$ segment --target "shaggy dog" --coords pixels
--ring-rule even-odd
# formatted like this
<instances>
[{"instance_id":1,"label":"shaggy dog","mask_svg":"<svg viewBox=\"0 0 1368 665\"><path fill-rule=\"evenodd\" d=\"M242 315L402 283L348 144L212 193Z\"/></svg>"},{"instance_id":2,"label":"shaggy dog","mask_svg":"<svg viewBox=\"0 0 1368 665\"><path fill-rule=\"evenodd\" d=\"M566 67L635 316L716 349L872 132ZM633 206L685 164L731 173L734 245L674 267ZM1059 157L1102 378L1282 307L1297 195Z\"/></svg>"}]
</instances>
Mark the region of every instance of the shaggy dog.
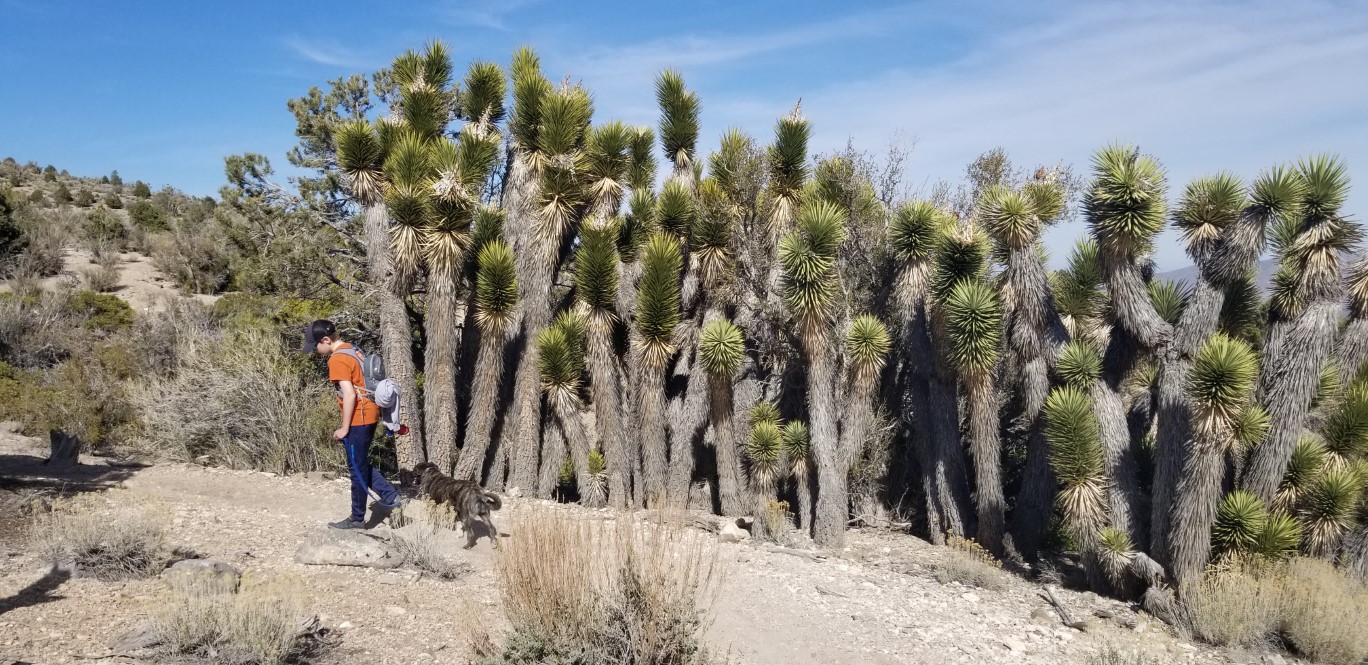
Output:
<instances>
[{"instance_id":1,"label":"shaggy dog","mask_svg":"<svg viewBox=\"0 0 1368 665\"><path fill-rule=\"evenodd\" d=\"M478 518L487 527L493 548L499 547L498 533L490 518L491 511L501 509L501 501L498 495L484 490L478 483L467 480L456 480L442 473L435 464L425 462L414 467L414 473L418 474L420 481L420 492L437 504L447 504L455 511L464 528L468 540L463 549L469 549L475 545L477 537L473 527Z\"/></svg>"}]
</instances>

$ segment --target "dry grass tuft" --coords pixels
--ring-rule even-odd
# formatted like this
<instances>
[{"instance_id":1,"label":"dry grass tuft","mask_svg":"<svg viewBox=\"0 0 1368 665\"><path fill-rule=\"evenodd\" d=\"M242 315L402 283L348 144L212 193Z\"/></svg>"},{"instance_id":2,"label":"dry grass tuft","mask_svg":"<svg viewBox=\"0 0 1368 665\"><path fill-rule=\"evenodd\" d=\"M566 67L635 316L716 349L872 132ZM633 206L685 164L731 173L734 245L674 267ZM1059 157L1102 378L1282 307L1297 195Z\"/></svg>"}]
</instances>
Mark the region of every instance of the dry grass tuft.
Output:
<instances>
[{"instance_id":1,"label":"dry grass tuft","mask_svg":"<svg viewBox=\"0 0 1368 665\"><path fill-rule=\"evenodd\" d=\"M1187 628L1196 637L1213 644L1250 647L1267 645L1279 625L1283 590L1283 583L1276 566L1233 560L1208 572L1199 583L1184 590Z\"/></svg>"},{"instance_id":2,"label":"dry grass tuft","mask_svg":"<svg viewBox=\"0 0 1368 665\"><path fill-rule=\"evenodd\" d=\"M1300 558L1287 563L1285 569L1283 634L1297 651L1320 663L1335 665L1356 665L1368 659L1368 612L1368 587L1363 582L1337 569L1329 563L1318 559Z\"/></svg>"},{"instance_id":3,"label":"dry grass tuft","mask_svg":"<svg viewBox=\"0 0 1368 665\"><path fill-rule=\"evenodd\" d=\"M691 665L712 662L701 640L721 577L712 540L674 520L664 518L648 523L637 523L624 514L610 523L586 520L560 511L538 508L523 516L513 527L511 539L498 555L495 571L511 630L495 663L577 662L610 664L653 663L664 665ZM471 644L480 645L478 635Z\"/></svg>"},{"instance_id":4,"label":"dry grass tuft","mask_svg":"<svg viewBox=\"0 0 1368 665\"><path fill-rule=\"evenodd\" d=\"M51 512L36 514L32 526L32 542L42 557L55 565L73 565L78 574L108 580L155 575L165 568L170 556L165 530L168 520L165 514L148 506L135 503L115 504L110 498L111 494L87 495L55 502Z\"/></svg>"},{"instance_id":5,"label":"dry grass tuft","mask_svg":"<svg viewBox=\"0 0 1368 665\"><path fill-rule=\"evenodd\" d=\"M406 563L444 580L458 579L472 571L468 564L450 559L445 552L452 546L452 541L443 538L444 532L451 532L456 522L456 512L445 504L435 504L429 500L425 500L425 509L416 515L406 514L403 527L395 531L391 544L405 557ZM417 512L406 509L406 513Z\"/></svg>"},{"instance_id":6,"label":"dry grass tuft","mask_svg":"<svg viewBox=\"0 0 1368 665\"><path fill-rule=\"evenodd\" d=\"M789 505L786 501L771 501L766 504L762 519L764 520L767 534L777 537L788 531Z\"/></svg>"},{"instance_id":7,"label":"dry grass tuft","mask_svg":"<svg viewBox=\"0 0 1368 665\"><path fill-rule=\"evenodd\" d=\"M166 648L176 653L197 656L212 662L228 665L267 665L285 663L301 653L306 647L300 628L306 617L300 598L300 588L276 582L244 580L237 594L208 593L174 590L159 604L153 615L153 626Z\"/></svg>"},{"instance_id":8,"label":"dry grass tuft","mask_svg":"<svg viewBox=\"0 0 1368 665\"><path fill-rule=\"evenodd\" d=\"M954 582L991 590L997 590L1003 588L1005 582L1001 570L1001 563L980 545L971 539L966 539L952 534L947 539L947 546L939 560L933 564L934 576L937 581L943 584Z\"/></svg>"},{"instance_id":9,"label":"dry grass tuft","mask_svg":"<svg viewBox=\"0 0 1368 665\"><path fill-rule=\"evenodd\" d=\"M1106 645L1097 652L1089 656L1087 660L1087 665L1165 665L1168 661L1155 657L1149 656L1141 652L1124 652L1110 645Z\"/></svg>"}]
</instances>

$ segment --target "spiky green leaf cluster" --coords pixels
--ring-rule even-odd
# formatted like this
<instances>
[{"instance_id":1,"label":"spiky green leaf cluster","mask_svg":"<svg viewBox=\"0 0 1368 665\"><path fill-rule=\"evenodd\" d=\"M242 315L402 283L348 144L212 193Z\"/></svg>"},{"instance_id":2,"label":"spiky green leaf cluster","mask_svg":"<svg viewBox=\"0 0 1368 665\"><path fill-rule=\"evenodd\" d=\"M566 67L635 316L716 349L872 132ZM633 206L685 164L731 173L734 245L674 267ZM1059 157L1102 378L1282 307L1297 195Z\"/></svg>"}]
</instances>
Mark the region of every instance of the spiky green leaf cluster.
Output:
<instances>
[{"instance_id":1,"label":"spiky green leaf cluster","mask_svg":"<svg viewBox=\"0 0 1368 665\"><path fill-rule=\"evenodd\" d=\"M449 51L442 41L434 41L427 46L421 55L410 50L394 61L391 71L399 92L398 111L404 127L430 142L442 136L448 121L454 101L454 93L450 88L452 81L452 66Z\"/></svg>"},{"instance_id":2,"label":"spiky green leaf cluster","mask_svg":"<svg viewBox=\"0 0 1368 665\"><path fill-rule=\"evenodd\" d=\"M1295 444L1275 500L1275 506L1281 510L1292 511L1298 506L1314 479L1318 477L1325 464L1328 451L1318 438L1305 433Z\"/></svg>"},{"instance_id":3,"label":"spiky green leaf cluster","mask_svg":"<svg viewBox=\"0 0 1368 665\"><path fill-rule=\"evenodd\" d=\"M795 420L784 424L782 430L783 449L790 466L792 475L796 478L801 479L805 477L811 462L811 445L809 428L805 422Z\"/></svg>"},{"instance_id":4,"label":"spiky green leaf cluster","mask_svg":"<svg viewBox=\"0 0 1368 665\"><path fill-rule=\"evenodd\" d=\"M1133 542L1127 533L1113 526L1108 526L1100 530L1098 541L1098 561L1106 576L1113 584L1120 585L1124 584L1129 572L1131 561L1135 554Z\"/></svg>"},{"instance_id":5,"label":"spiky green leaf cluster","mask_svg":"<svg viewBox=\"0 0 1368 665\"><path fill-rule=\"evenodd\" d=\"M1236 280L1227 286L1219 321L1222 330L1232 337L1249 341L1262 338L1262 326L1265 319L1265 307L1256 275L1251 272Z\"/></svg>"},{"instance_id":6,"label":"spiky green leaf cluster","mask_svg":"<svg viewBox=\"0 0 1368 665\"><path fill-rule=\"evenodd\" d=\"M660 136L665 158L680 168L691 164L696 156L696 146L699 134L700 103L696 93L686 88L682 75L675 70L665 70L656 78L656 98L661 111Z\"/></svg>"},{"instance_id":7,"label":"spiky green leaf cluster","mask_svg":"<svg viewBox=\"0 0 1368 665\"><path fill-rule=\"evenodd\" d=\"M509 124L516 143L523 151L536 151L538 144L538 134L541 123L541 111L542 101L553 89L551 84L541 72L539 56L529 47L521 47L514 52L511 67L513 87L514 110Z\"/></svg>"},{"instance_id":8,"label":"spiky green leaf cluster","mask_svg":"<svg viewBox=\"0 0 1368 665\"><path fill-rule=\"evenodd\" d=\"M1340 370L1338 364L1332 360L1327 360L1322 366L1318 377L1317 388L1311 403L1311 408L1314 409L1339 397L1343 388L1340 378Z\"/></svg>"},{"instance_id":9,"label":"spiky green leaf cluster","mask_svg":"<svg viewBox=\"0 0 1368 665\"><path fill-rule=\"evenodd\" d=\"M949 229L953 227L953 219L929 201L918 200L900 206L892 218L888 232L888 240L898 260L908 263L929 261L934 257Z\"/></svg>"},{"instance_id":10,"label":"spiky green leaf cluster","mask_svg":"<svg viewBox=\"0 0 1368 665\"><path fill-rule=\"evenodd\" d=\"M1301 517L1304 524L1304 542L1307 550L1314 555L1326 555L1335 551L1344 535L1357 525L1357 506L1362 490L1362 480L1354 469L1347 467L1327 469L1309 485L1302 500Z\"/></svg>"},{"instance_id":11,"label":"spiky green leaf cluster","mask_svg":"<svg viewBox=\"0 0 1368 665\"><path fill-rule=\"evenodd\" d=\"M1195 358L1188 376L1187 393L1204 418L1227 425L1231 425L1250 399L1258 369L1258 358L1246 343L1231 338L1223 334L1217 333L1208 339Z\"/></svg>"},{"instance_id":12,"label":"spiky green leaf cluster","mask_svg":"<svg viewBox=\"0 0 1368 665\"><path fill-rule=\"evenodd\" d=\"M1183 283L1171 280L1153 280L1148 283L1148 289L1151 302L1155 310L1163 320L1172 325L1176 325L1180 319L1189 299L1191 293Z\"/></svg>"},{"instance_id":13,"label":"spiky green leaf cluster","mask_svg":"<svg viewBox=\"0 0 1368 665\"><path fill-rule=\"evenodd\" d=\"M1358 318L1368 317L1368 253L1356 260L1347 272L1344 278L1344 285L1350 308L1351 314Z\"/></svg>"},{"instance_id":14,"label":"spiky green leaf cluster","mask_svg":"<svg viewBox=\"0 0 1368 665\"><path fill-rule=\"evenodd\" d=\"M668 233L656 233L646 244L642 253L642 274L638 288L638 298L636 310L637 344L642 361L651 367L663 367L674 352L673 334L680 318L680 279L682 259L678 242Z\"/></svg>"},{"instance_id":15,"label":"spiky green leaf cluster","mask_svg":"<svg viewBox=\"0 0 1368 665\"><path fill-rule=\"evenodd\" d=\"M760 179L758 178L761 161L753 139L740 129L730 128L722 134L718 149L708 157L708 171L729 199L734 202L752 201L759 193L756 189Z\"/></svg>"},{"instance_id":16,"label":"spiky green leaf cluster","mask_svg":"<svg viewBox=\"0 0 1368 665\"><path fill-rule=\"evenodd\" d=\"M1100 483L1103 477L1100 435L1091 400L1085 391L1067 386L1053 389L1045 402L1044 413L1046 418L1045 435L1050 447L1050 460L1058 478L1064 485L1078 485L1088 483Z\"/></svg>"},{"instance_id":17,"label":"spiky green leaf cluster","mask_svg":"<svg viewBox=\"0 0 1368 665\"><path fill-rule=\"evenodd\" d=\"M1239 220L1247 205L1244 184L1233 174L1223 172L1216 175L1199 178L1188 184L1173 214L1174 224L1188 245L1188 252L1200 261L1203 251L1217 241L1225 228Z\"/></svg>"},{"instance_id":18,"label":"spiky green leaf cluster","mask_svg":"<svg viewBox=\"0 0 1368 665\"><path fill-rule=\"evenodd\" d=\"M635 191L649 190L654 184L656 165L654 155L654 134L652 128L639 126L632 128L630 152L629 181L631 188Z\"/></svg>"},{"instance_id":19,"label":"spiky green leaf cluster","mask_svg":"<svg viewBox=\"0 0 1368 665\"><path fill-rule=\"evenodd\" d=\"M1299 161L1297 171L1304 185L1300 208L1300 217L1295 223L1296 238L1284 249L1283 262L1296 272L1299 291L1322 297L1333 293L1332 288L1340 281L1339 255L1353 249L1362 236L1359 225L1341 214L1340 209L1347 195L1349 184L1346 166L1338 157L1319 155Z\"/></svg>"},{"instance_id":20,"label":"spiky green leaf cluster","mask_svg":"<svg viewBox=\"0 0 1368 665\"><path fill-rule=\"evenodd\" d=\"M476 306L475 319L483 334L494 335L504 335L510 333L518 300L518 286L515 255L512 250L504 240L497 238L486 243L477 254L476 294L475 302Z\"/></svg>"},{"instance_id":21,"label":"spiky green leaf cluster","mask_svg":"<svg viewBox=\"0 0 1368 665\"><path fill-rule=\"evenodd\" d=\"M847 359L851 366L854 383L858 386L870 386L876 381L884 365L891 343L887 327L876 317L867 314L854 317L846 334L845 344Z\"/></svg>"},{"instance_id":22,"label":"spiky green leaf cluster","mask_svg":"<svg viewBox=\"0 0 1368 665\"><path fill-rule=\"evenodd\" d=\"M544 329L537 337L539 370L543 389L547 391L550 398L561 399L577 398L584 369L585 355L582 323L574 321L575 317L561 317L555 324Z\"/></svg>"},{"instance_id":23,"label":"spiky green leaf cluster","mask_svg":"<svg viewBox=\"0 0 1368 665\"><path fill-rule=\"evenodd\" d=\"M1016 249L1027 247L1038 238L1043 226L1031 203L1022 193L1001 185L994 185L983 192L977 204L979 218L990 235L1007 248Z\"/></svg>"},{"instance_id":24,"label":"spiky green leaf cluster","mask_svg":"<svg viewBox=\"0 0 1368 665\"><path fill-rule=\"evenodd\" d=\"M592 100L585 88L575 85L556 89L542 97L540 107L540 124L537 135L539 151L549 156L569 155L583 147L593 110Z\"/></svg>"},{"instance_id":25,"label":"spiky green leaf cluster","mask_svg":"<svg viewBox=\"0 0 1368 665\"><path fill-rule=\"evenodd\" d=\"M664 186L656 202L655 220L661 230L667 231L681 238L686 237L696 221L698 212L693 195L688 186L679 180L670 180Z\"/></svg>"},{"instance_id":26,"label":"spiky green leaf cluster","mask_svg":"<svg viewBox=\"0 0 1368 665\"><path fill-rule=\"evenodd\" d=\"M618 120L589 127L585 150L585 169L588 179L588 189L590 198L604 208L603 213L610 215L616 213L631 165L631 143L634 131Z\"/></svg>"},{"instance_id":27,"label":"spiky green leaf cluster","mask_svg":"<svg viewBox=\"0 0 1368 665\"><path fill-rule=\"evenodd\" d=\"M931 292L936 302L944 302L961 281L970 281L982 278L987 272L988 245L983 236L976 228L962 225L947 233L939 245L935 258L934 270L931 287Z\"/></svg>"},{"instance_id":28,"label":"spiky green leaf cluster","mask_svg":"<svg viewBox=\"0 0 1368 665\"><path fill-rule=\"evenodd\" d=\"M1296 171L1280 165L1261 173L1254 183L1252 189L1251 213L1260 215L1268 222L1278 222L1294 218L1300 215L1305 183Z\"/></svg>"},{"instance_id":29,"label":"spiky green leaf cluster","mask_svg":"<svg viewBox=\"0 0 1368 665\"><path fill-rule=\"evenodd\" d=\"M781 468L783 448L782 432L776 424L766 421L761 421L753 425L746 446L746 456L749 462L750 478L753 488L757 491L762 491L772 487L782 474Z\"/></svg>"},{"instance_id":30,"label":"spiky green leaf cluster","mask_svg":"<svg viewBox=\"0 0 1368 665\"><path fill-rule=\"evenodd\" d=\"M1095 348L1079 340L1074 340L1062 347L1056 366L1056 370L1066 385L1085 390L1090 386L1100 377L1102 366L1101 356Z\"/></svg>"},{"instance_id":31,"label":"spiky green leaf cluster","mask_svg":"<svg viewBox=\"0 0 1368 665\"><path fill-rule=\"evenodd\" d=\"M629 201L628 212L617 225L618 231L618 250L623 263L636 263L641 247L659 228L655 220L656 199L649 190L633 190Z\"/></svg>"},{"instance_id":32,"label":"spiky green leaf cluster","mask_svg":"<svg viewBox=\"0 0 1368 665\"><path fill-rule=\"evenodd\" d=\"M952 360L964 371L984 372L990 370L998 358L1002 327L1002 311L1000 302L992 289L987 283L977 280L963 280L958 283L945 300L946 328L950 342Z\"/></svg>"},{"instance_id":33,"label":"spiky green leaf cluster","mask_svg":"<svg viewBox=\"0 0 1368 665\"><path fill-rule=\"evenodd\" d=\"M1029 182L1024 185L1021 193L1029 205L1031 210L1042 225L1049 225L1062 216L1066 209L1064 188L1057 180L1051 179L1041 180L1037 179Z\"/></svg>"},{"instance_id":34,"label":"spiky green leaf cluster","mask_svg":"<svg viewBox=\"0 0 1368 665\"><path fill-rule=\"evenodd\" d=\"M775 142L768 150L770 171L769 190L773 205L768 219L773 232L785 232L802 205L802 193L808 173L807 166L807 150L811 129L807 120L802 117L800 106L796 105L792 111L779 119L775 127Z\"/></svg>"},{"instance_id":35,"label":"spiky green leaf cluster","mask_svg":"<svg viewBox=\"0 0 1368 665\"><path fill-rule=\"evenodd\" d=\"M800 331L810 341L824 336L830 306L837 286L836 255L844 236L844 216L836 206L824 201L806 203L799 217L797 229L784 236L779 245L779 257L784 279L783 296L798 323Z\"/></svg>"},{"instance_id":36,"label":"spiky green leaf cluster","mask_svg":"<svg viewBox=\"0 0 1368 665\"><path fill-rule=\"evenodd\" d=\"M1254 551L1260 555L1270 559L1279 560L1287 558L1295 554L1302 538L1302 531L1300 522L1294 517L1285 512L1276 510L1269 513L1264 528L1260 533L1254 547Z\"/></svg>"},{"instance_id":37,"label":"spiky green leaf cluster","mask_svg":"<svg viewBox=\"0 0 1368 665\"><path fill-rule=\"evenodd\" d=\"M614 320L619 287L618 258L616 245L617 229L610 226L606 228L583 228L580 235L581 243L575 255L574 272L577 299L586 307L593 317L609 321Z\"/></svg>"},{"instance_id":38,"label":"spiky green leaf cluster","mask_svg":"<svg viewBox=\"0 0 1368 665\"><path fill-rule=\"evenodd\" d=\"M463 87L458 97L458 116L469 122L485 122L492 127L500 124L505 116L504 100L506 93L504 72L497 64L485 61L476 61L471 63L465 78Z\"/></svg>"},{"instance_id":39,"label":"spiky green leaf cluster","mask_svg":"<svg viewBox=\"0 0 1368 665\"><path fill-rule=\"evenodd\" d=\"M735 208L716 179L707 177L698 184L698 213L689 231L689 240L691 259L697 267L706 284L713 285L723 276L731 262L733 236L736 225Z\"/></svg>"},{"instance_id":40,"label":"spiky green leaf cluster","mask_svg":"<svg viewBox=\"0 0 1368 665\"><path fill-rule=\"evenodd\" d=\"M1103 275L1100 268L1098 247L1090 238L1083 238L1077 242L1069 257L1067 269L1052 273L1050 284L1057 308L1061 314L1076 321L1095 320L1101 316L1106 307L1107 297L1102 287Z\"/></svg>"},{"instance_id":41,"label":"spiky green leaf cluster","mask_svg":"<svg viewBox=\"0 0 1368 665\"><path fill-rule=\"evenodd\" d=\"M1256 550L1261 536L1266 529L1269 515L1267 508L1259 497L1245 490L1235 490L1225 496L1219 505L1212 532L1212 542L1218 552L1248 553Z\"/></svg>"},{"instance_id":42,"label":"spiky green leaf cluster","mask_svg":"<svg viewBox=\"0 0 1368 665\"><path fill-rule=\"evenodd\" d=\"M354 198L360 205L367 206L377 204L383 195L384 183L383 167L385 155L382 143L371 125L362 119L341 124L334 132L336 156L339 168L346 177Z\"/></svg>"},{"instance_id":43,"label":"spiky green leaf cluster","mask_svg":"<svg viewBox=\"0 0 1368 665\"><path fill-rule=\"evenodd\" d=\"M769 422L778 426L782 423L782 417L777 407L774 403L766 401L761 401L754 404L749 411L748 415L749 421L752 426L762 422Z\"/></svg>"},{"instance_id":44,"label":"spiky green leaf cluster","mask_svg":"<svg viewBox=\"0 0 1368 665\"><path fill-rule=\"evenodd\" d=\"M745 343L741 330L733 323L725 319L717 319L704 324L699 339L699 359L704 369L713 376L730 378L736 371L745 357Z\"/></svg>"},{"instance_id":45,"label":"spiky green leaf cluster","mask_svg":"<svg viewBox=\"0 0 1368 665\"><path fill-rule=\"evenodd\" d=\"M1110 253L1129 253L1147 247L1154 236L1163 228L1165 220L1165 176L1162 168L1156 160L1130 146L1113 145L1099 151L1093 158L1093 180L1084 197L1083 206L1088 222L1101 249Z\"/></svg>"},{"instance_id":46,"label":"spiky green leaf cluster","mask_svg":"<svg viewBox=\"0 0 1368 665\"><path fill-rule=\"evenodd\" d=\"M1234 438L1246 451L1263 442L1271 428L1271 418L1267 411L1261 406L1252 404L1245 407L1236 418L1233 424Z\"/></svg>"},{"instance_id":47,"label":"spiky green leaf cluster","mask_svg":"<svg viewBox=\"0 0 1368 665\"><path fill-rule=\"evenodd\" d=\"M490 242L503 239L507 212L501 208L483 205L477 207L475 213L471 241L471 250L477 255Z\"/></svg>"},{"instance_id":48,"label":"spiky green leaf cluster","mask_svg":"<svg viewBox=\"0 0 1368 665\"><path fill-rule=\"evenodd\" d=\"M1368 456L1368 386L1360 384L1351 387L1345 394L1343 399L1321 428L1321 432L1329 454L1341 461L1347 461Z\"/></svg>"}]
</instances>

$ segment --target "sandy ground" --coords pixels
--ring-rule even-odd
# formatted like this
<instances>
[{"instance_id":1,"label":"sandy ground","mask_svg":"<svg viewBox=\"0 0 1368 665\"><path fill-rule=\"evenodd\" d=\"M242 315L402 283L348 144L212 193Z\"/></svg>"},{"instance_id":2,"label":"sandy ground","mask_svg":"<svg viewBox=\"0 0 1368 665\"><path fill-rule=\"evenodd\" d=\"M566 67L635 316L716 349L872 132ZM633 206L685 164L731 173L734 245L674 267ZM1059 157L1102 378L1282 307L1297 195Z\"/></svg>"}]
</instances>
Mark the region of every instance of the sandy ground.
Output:
<instances>
[{"instance_id":1,"label":"sandy ground","mask_svg":"<svg viewBox=\"0 0 1368 665\"><path fill-rule=\"evenodd\" d=\"M931 568L946 551L911 536L864 530L851 532L847 549L817 560L773 551L749 542L715 544L725 577L716 599L707 639L711 648L730 655L732 662L755 664L826 663L1002 663L1083 664L1105 646L1151 656L1151 663L1261 663L1274 656L1229 652L1195 644L1170 633L1162 624L1120 603L1085 593L1060 591L1060 599L1076 617L1092 617L1085 632L1063 627L1031 582L1009 576L1002 590L989 590L936 582ZM306 606L334 633L335 644L315 659L322 663L466 663L471 657L459 622L472 610L492 626L501 626L501 603L493 572L494 552L485 538L471 551L454 550L454 557L471 565L471 573L450 582L426 576L398 581L372 568L298 565L292 558L300 543L346 513L347 482L172 464L123 469L91 456L73 471L55 475L40 463L46 451L34 440L0 432L0 489L102 492L110 502L139 502L167 512L172 545L234 564L246 572L294 582ZM0 525L0 663L150 662L127 658L91 659L147 617L165 589L159 579L107 583L92 579L52 577L49 565L27 549L25 521L9 515ZM516 546L520 515L547 507L545 502L511 498L495 516L507 547ZM1117 612L1122 620L1095 618L1096 609ZM554 508L588 514L583 508L563 506Z\"/></svg>"},{"instance_id":2,"label":"sandy ground","mask_svg":"<svg viewBox=\"0 0 1368 665\"><path fill-rule=\"evenodd\" d=\"M138 253L123 253L121 257L118 286L113 293L126 300L137 313L162 310L167 299L185 297L153 264L150 258ZM53 290L65 286L78 286L82 284L82 270L96 266L93 257L87 249L69 245L65 251L64 269L61 273L44 279L40 283L43 288ZM206 304L211 304L219 297L211 295L193 295L188 297ZM0 291L6 291L11 288L10 284L0 281Z\"/></svg>"}]
</instances>

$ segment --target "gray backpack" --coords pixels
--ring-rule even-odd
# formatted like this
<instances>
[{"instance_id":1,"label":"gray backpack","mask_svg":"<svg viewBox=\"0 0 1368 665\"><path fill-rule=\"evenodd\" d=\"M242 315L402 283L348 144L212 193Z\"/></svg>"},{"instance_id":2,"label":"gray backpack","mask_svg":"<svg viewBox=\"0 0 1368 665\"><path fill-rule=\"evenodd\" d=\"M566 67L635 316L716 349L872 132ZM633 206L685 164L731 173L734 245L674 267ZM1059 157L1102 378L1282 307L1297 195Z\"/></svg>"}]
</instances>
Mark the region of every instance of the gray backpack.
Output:
<instances>
[{"instance_id":1,"label":"gray backpack","mask_svg":"<svg viewBox=\"0 0 1368 665\"><path fill-rule=\"evenodd\" d=\"M335 351L356 359L361 368L364 386L357 386L358 394L373 402L380 410L380 420L388 432L403 434L408 432L401 422L402 411L400 390L396 382L387 378L382 357L378 354L368 356L353 347L349 346Z\"/></svg>"},{"instance_id":2,"label":"gray backpack","mask_svg":"<svg viewBox=\"0 0 1368 665\"><path fill-rule=\"evenodd\" d=\"M387 380L383 359L379 354L366 355L352 345L335 350L336 352L351 357L357 361L362 371L364 386L357 386L361 395L372 401L375 401L375 392L380 383Z\"/></svg>"}]
</instances>

